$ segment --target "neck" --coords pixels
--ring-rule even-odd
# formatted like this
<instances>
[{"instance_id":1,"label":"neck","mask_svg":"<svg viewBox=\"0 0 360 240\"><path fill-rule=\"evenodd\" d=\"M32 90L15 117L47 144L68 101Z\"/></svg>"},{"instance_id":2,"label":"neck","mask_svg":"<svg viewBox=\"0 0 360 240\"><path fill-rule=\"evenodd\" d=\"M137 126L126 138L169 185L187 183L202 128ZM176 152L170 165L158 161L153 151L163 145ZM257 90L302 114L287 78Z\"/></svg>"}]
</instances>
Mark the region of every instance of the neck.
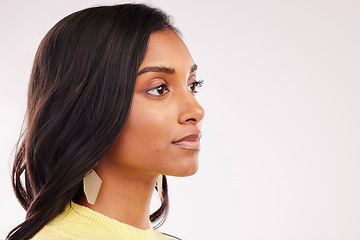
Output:
<instances>
[{"instance_id":1,"label":"neck","mask_svg":"<svg viewBox=\"0 0 360 240\"><path fill-rule=\"evenodd\" d=\"M103 161L95 170L96 172L102 180L102 184L98 196L94 205L89 204L84 196L80 199L79 203L93 210L124 223L141 229L148 229L149 225L150 203L154 188L157 176L146 176L129 171L129 169L120 169L107 163L106 161Z\"/></svg>"}]
</instances>

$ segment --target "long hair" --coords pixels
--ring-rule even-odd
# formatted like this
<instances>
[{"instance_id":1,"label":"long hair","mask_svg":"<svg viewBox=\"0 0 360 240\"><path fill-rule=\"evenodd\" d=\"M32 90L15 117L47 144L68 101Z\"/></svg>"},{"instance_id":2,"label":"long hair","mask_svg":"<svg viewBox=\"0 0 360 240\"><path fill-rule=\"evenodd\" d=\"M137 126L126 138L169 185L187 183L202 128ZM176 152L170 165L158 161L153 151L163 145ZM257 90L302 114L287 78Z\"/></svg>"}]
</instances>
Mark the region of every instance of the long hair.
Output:
<instances>
[{"instance_id":1,"label":"long hair","mask_svg":"<svg viewBox=\"0 0 360 240\"><path fill-rule=\"evenodd\" d=\"M160 10L141 4L125 4L121 5L94 7L73 13L60 21L46 34L37 51L34 62L29 84L26 115L22 133L17 146L12 174L12 183L17 198L26 211L26 219L9 233L6 239L30 239L50 221L63 211L67 204L72 200L76 200L82 193L82 180L86 174L98 164L111 147L123 128L129 115L138 69L144 57L149 37L153 31L169 28L177 32L167 15ZM166 178L163 176L163 196L160 208L150 216L150 220L162 222L166 219L168 208L168 196Z\"/></svg>"}]
</instances>

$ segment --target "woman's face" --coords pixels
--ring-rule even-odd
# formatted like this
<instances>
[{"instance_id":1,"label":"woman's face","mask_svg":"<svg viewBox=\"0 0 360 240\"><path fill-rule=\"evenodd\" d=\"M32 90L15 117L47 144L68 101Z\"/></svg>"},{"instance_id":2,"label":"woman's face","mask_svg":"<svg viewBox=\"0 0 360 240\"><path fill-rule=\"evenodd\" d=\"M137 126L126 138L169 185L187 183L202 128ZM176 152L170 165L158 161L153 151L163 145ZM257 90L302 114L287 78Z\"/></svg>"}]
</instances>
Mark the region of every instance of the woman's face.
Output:
<instances>
[{"instance_id":1,"label":"woman's face","mask_svg":"<svg viewBox=\"0 0 360 240\"><path fill-rule=\"evenodd\" d=\"M161 174L177 176L185 176L194 174L198 168L199 140L201 136L200 129L202 120L204 116L204 111L195 98L195 93L197 89L196 66L185 44L176 33L171 30L154 31L150 36L145 56L139 69L129 118L118 138L106 157L107 161L111 161L114 166L136 173L155 175Z\"/></svg>"}]
</instances>

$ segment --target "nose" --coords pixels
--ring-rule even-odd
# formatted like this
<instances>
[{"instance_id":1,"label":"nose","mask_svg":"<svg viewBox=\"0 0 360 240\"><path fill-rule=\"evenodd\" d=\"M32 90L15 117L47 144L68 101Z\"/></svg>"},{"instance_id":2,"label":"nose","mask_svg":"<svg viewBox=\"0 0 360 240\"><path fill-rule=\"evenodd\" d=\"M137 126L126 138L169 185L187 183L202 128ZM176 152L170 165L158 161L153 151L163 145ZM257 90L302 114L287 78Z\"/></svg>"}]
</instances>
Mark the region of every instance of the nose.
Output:
<instances>
[{"instance_id":1,"label":"nose","mask_svg":"<svg viewBox=\"0 0 360 240\"><path fill-rule=\"evenodd\" d=\"M188 94L185 95L180 98L179 104L181 111L180 109L179 119L179 123L184 124L190 123L191 124L195 124L199 122L204 118L205 112L196 99L189 91Z\"/></svg>"}]
</instances>

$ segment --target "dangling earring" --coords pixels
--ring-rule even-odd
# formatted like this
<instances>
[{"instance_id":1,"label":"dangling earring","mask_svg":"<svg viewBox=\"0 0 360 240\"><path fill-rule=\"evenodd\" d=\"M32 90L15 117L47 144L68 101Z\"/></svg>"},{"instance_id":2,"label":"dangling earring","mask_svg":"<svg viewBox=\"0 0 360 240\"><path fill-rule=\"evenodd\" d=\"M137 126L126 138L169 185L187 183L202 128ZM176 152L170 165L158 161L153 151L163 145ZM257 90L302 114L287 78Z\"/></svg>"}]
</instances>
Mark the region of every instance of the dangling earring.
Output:
<instances>
[{"instance_id":1,"label":"dangling earring","mask_svg":"<svg viewBox=\"0 0 360 240\"><path fill-rule=\"evenodd\" d=\"M83 179L83 187L86 198L89 204L94 205L101 187L102 181L99 176L98 176L94 170L91 170Z\"/></svg>"},{"instance_id":2,"label":"dangling earring","mask_svg":"<svg viewBox=\"0 0 360 240\"><path fill-rule=\"evenodd\" d=\"M162 199L162 188L163 176L161 173L158 178L156 183L158 194L160 199Z\"/></svg>"}]
</instances>

